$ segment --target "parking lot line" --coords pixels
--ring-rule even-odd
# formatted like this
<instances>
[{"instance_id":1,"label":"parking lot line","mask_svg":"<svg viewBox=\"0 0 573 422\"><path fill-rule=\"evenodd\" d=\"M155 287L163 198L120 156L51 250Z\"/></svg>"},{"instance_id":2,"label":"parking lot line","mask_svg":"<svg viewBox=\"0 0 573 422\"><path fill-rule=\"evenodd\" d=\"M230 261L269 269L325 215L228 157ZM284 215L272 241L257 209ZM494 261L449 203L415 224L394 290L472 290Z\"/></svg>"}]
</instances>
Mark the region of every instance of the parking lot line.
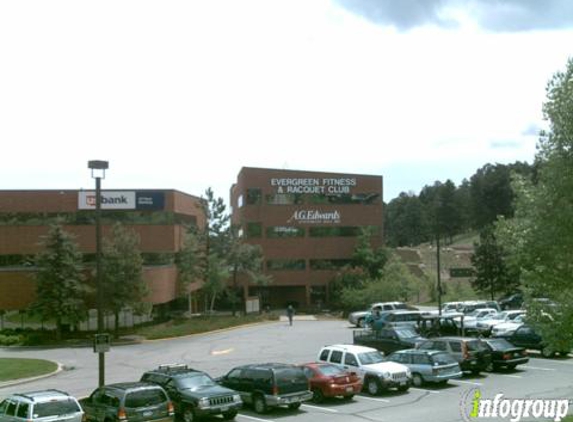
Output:
<instances>
[{"instance_id":1,"label":"parking lot line","mask_svg":"<svg viewBox=\"0 0 573 422\"><path fill-rule=\"evenodd\" d=\"M528 369L540 370L545 371L556 371L556 369L552 368L545 368L541 367L531 366L527 365L529 366L521 366L521 368Z\"/></svg>"},{"instance_id":2,"label":"parking lot line","mask_svg":"<svg viewBox=\"0 0 573 422\"><path fill-rule=\"evenodd\" d=\"M245 415L241 414L239 414L235 417L238 418L244 418L255 421L260 422L275 422L275 421L267 419L262 419Z\"/></svg>"},{"instance_id":3,"label":"parking lot line","mask_svg":"<svg viewBox=\"0 0 573 422\"><path fill-rule=\"evenodd\" d=\"M389 403L390 401L391 400L383 399L373 398L364 396L355 396L355 400L358 397L361 399L363 399L373 401L384 402Z\"/></svg>"},{"instance_id":4,"label":"parking lot line","mask_svg":"<svg viewBox=\"0 0 573 422\"><path fill-rule=\"evenodd\" d=\"M450 382L454 383L458 383L474 385L481 386L484 384L482 383L469 381L459 380L450 380Z\"/></svg>"},{"instance_id":5,"label":"parking lot line","mask_svg":"<svg viewBox=\"0 0 573 422\"><path fill-rule=\"evenodd\" d=\"M519 375L500 374L501 376L513 378L517 378L519 379L523 377Z\"/></svg>"},{"instance_id":6,"label":"parking lot line","mask_svg":"<svg viewBox=\"0 0 573 422\"><path fill-rule=\"evenodd\" d=\"M338 410L326 408L324 407L302 404L302 407L307 408L315 409L334 413L338 413Z\"/></svg>"},{"instance_id":7,"label":"parking lot line","mask_svg":"<svg viewBox=\"0 0 573 422\"><path fill-rule=\"evenodd\" d=\"M412 387L410 387L410 390L418 391L426 393L436 394L440 394L440 392L439 391L435 391L424 389Z\"/></svg>"}]
</instances>

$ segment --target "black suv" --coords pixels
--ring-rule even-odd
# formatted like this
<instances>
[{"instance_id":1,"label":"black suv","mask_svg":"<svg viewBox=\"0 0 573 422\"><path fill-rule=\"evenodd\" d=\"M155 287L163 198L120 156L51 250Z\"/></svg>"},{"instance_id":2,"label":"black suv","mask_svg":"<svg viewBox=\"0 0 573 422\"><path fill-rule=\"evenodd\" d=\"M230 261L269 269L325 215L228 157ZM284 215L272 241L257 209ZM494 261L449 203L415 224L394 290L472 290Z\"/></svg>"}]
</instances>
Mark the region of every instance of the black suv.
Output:
<instances>
[{"instance_id":1,"label":"black suv","mask_svg":"<svg viewBox=\"0 0 573 422\"><path fill-rule=\"evenodd\" d=\"M287 364L268 363L266 364L256 364L241 366L233 369L226 375L218 379L221 384L239 392L244 402L252 404L256 413L265 413L269 408L286 405L291 409L298 409L302 402L311 400L313 395L309 387L309 383L302 368Z\"/></svg>"},{"instance_id":2,"label":"black suv","mask_svg":"<svg viewBox=\"0 0 573 422\"><path fill-rule=\"evenodd\" d=\"M98 388L87 398L81 399L80 403L84 410L87 422L174 422L174 413L173 404L162 387L153 384L138 382L127 382L107 385Z\"/></svg>"},{"instance_id":3,"label":"black suv","mask_svg":"<svg viewBox=\"0 0 573 422\"><path fill-rule=\"evenodd\" d=\"M395 351L413 348L427 339L420 336L413 327L406 326L404 327L391 327L378 330L355 330L353 333L353 343L359 345L375 348L385 354L389 354Z\"/></svg>"},{"instance_id":4,"label":"black suv","mask_svg":"<svg viewBox=\"0 0 573 422\"><path fill-rule=\"evenodd\" d=\"M175 409L175 414L185 422L190 422L201 416L222 414L225 420L234 419L242 405L241 398L237 392L219 385L208 375L204 372L192 369L184 364L168 364L159 366L156 370L148 371L142 375L141 381L157 384L164 388L173 402Z\"/></svg>"}]
</instances>

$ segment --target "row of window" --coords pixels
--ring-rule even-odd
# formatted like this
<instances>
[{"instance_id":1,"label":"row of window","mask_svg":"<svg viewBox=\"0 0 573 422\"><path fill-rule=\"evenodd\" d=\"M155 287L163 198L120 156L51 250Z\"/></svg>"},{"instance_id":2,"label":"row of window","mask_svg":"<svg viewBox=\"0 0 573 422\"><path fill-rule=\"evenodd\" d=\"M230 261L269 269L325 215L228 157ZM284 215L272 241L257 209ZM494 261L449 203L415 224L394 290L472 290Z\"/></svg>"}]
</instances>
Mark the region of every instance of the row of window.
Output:
<instances>
[{"instance_id":1,"label":"row of window","mask_svg":"<svg viewBox=\"0 0 573 422\"><path fill-rule=\"evenodd\" d=\"M95 225L95 212L90 210L80 210L76 212L46 213L0 213L0 225L13 226L19 225L30 226L42 226L57 223L69 225ZM101 217L102 224L109 225L119 222L126 224L157 225L182 225L187 224L192 225L196 225L196 217L177 213L161 211L152 212L138 211L118 211L102 210Z\"/></svg>"},{"instance_id":2,"label":"row of window","mask_svg":"<svg viewBox=\"0 0 573 422\"><path fill-rule=\"evenodd\" d=\"M35 255L13 254L7 255L0 255L0 267L31 267L35 266ZM143 260L143 265L152 266L169 265L175 262L175 253L140 253ZM88 264L96 262L96 254L82 254L83 262Z\"/></svg>"},{"instance_id":3,"label":"row of window","mask_svg":"<svg viewBox=\"0 0 573 422\"><path fill-rule=\"evenodd\" d=\"M283 193L263 195L261 188L250 188L246 190L246 202L242 194L238 197L238 205L239 208L245 205L262 205L264 196L264 203L268 205L292 205L309 204L313 205L328 204L356 204L365 205L380 204L381 198L380 193L357 193L353 194L347 193L315 194Z\"/></svg>"},{"instance_id":4,"label":"row of window","mask_svg":"<svg viewBox=\"0 0 573 422\"><path fill-rule=\"evenodd\" d=\"M267 271L304 271L307 267L307 261L303 259L275 259L266 261L266 267ZM312 259L308 261L308 266L310 270L338 270L351 263L351 259Z\"/></svg>"},{"instance_id":5,"label":"row of window","mask_svg":"<svg viewBox=\"0 0 573 422\"><path fill-rule=\"evenodd\" d=\"M380 228L376 226L317 226L308 228L308 237L358 237L363 229L369 230L373 233L380 233ZM303 227L293 226L269 226L264 230L266 238L282 238L305 237L307 229ZM246 224L246 236L249 238L263 238L263 225L259 222L251 222Z\"/></svg>"}]
</instances>

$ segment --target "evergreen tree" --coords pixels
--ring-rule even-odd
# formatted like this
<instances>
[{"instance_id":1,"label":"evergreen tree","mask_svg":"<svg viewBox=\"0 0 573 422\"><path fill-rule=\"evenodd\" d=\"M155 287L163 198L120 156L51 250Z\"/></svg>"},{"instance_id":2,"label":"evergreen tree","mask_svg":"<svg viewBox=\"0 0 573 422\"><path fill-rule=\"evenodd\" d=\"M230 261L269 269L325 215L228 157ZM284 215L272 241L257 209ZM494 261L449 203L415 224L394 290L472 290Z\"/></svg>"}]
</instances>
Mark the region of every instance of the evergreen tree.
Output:
<instances>
[{"instance_id":1,"label":"evergreen tree","mask_svg":"<svg viewBox=\"0 0 573 422\"><path fill-rule=\"evenodd\" d=\"M48 234L42 242L43 251L36 256L36 263L38 270L36 274L36 298L31 307L31 311L39 315L44 319L56 319L56 335L59 340L65 323L74 326L87 317L86 295L88 291L83 274L82 255L71 234L65 232L60 223L50 226Z\"/></svg>"},{"instance_id":2,"label":"evergreen tree","mask_svg":"<svg viewBox=\"0 0 573 422\"><path fill-rule=\"evenodd\" d=\"M117 338L119 327L119 314L122 309L130 307L137 311L143 309L143 302L148 293L148 287L143 278L143 262L139 248L139 238L134 232L123 227L120 223L116 223L111 229L111 238L104 239L102 255L102 287L106 300L104 305L105 309L113 313L115 321L115 334Z\"/></svg>"}]
</instances>

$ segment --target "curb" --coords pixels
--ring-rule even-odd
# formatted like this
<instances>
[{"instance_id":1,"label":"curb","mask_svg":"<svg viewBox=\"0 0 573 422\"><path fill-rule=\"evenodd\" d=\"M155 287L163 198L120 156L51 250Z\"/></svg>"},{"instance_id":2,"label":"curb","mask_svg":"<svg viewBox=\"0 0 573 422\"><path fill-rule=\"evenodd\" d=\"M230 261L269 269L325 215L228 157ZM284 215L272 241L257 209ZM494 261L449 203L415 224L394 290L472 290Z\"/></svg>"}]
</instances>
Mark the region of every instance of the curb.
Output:
<instances>
[{"instance_id":1,"label":"curb","mask_svg":"<svg viewBox=\"0 0 573 422\"><path fill-rule=\"evenodd\" d=\"M64 370L64 365L58 362L55 362L58 366L56 370L49 373L33 377L16 379L3 382L0 382L0 389L16 385L22 384L39 380L51 377L56 375Z\"/></svg>"}]
</instances>

